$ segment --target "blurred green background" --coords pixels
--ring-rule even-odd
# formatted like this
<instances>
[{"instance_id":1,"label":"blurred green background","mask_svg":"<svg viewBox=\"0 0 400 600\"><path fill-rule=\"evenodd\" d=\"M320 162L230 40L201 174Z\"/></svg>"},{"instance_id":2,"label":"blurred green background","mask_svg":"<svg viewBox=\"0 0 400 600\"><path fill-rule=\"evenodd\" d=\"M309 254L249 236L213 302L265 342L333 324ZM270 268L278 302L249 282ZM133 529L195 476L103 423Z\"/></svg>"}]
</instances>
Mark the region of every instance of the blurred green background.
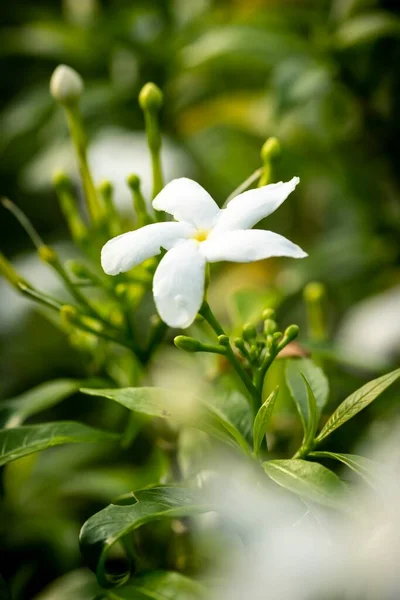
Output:
<instances>
[{"instance_id":1,"label":"blurred green background","mask_svg":"<svg viewBox=\"0 0 400 600\"><path fill-rule=\"evenodd\" d=\"M264 295L271 289L282 299L281 314L284 323L298 322L306 333L306 318L301 293L305 284L314 279L326 284L331 351L343 358L344 367L331 373L336 386L332 404L370 375L395 367L400 356L400 19L397 0L154 0L150 1L102 0L20 0L0 5L0 193L11 198L26 212L46 242L57 246L65 259L74 255L51 183L52 171L62 167L78 180L63 113L48 94L48 81L59 62L72 66L84 77L86 89L81 105L90 144L90 158L96 182L108 177L116 186L118 207L129 216L132 203L123 179L132 171L142 176L146 194L150 189L150 165L137 96L144 82L155 81L166 93L162 124L165 135L163 155L167 179L184 175L199 180L222 205L229 193L260 165L259 149L267 136L278 136L284 150L273 179L282 181L299 174L302 183L283 207L265 225L301 245L311 256L304 261L275 260L247 267L224 265L211 291L213 306L227 321L238 289ZM0 281L0 396L15 395L49 378L84 376L81 359L54 324ZM18 567L24 556L17 542L11 573L22 591L28 580L31 594L56 576L80 564L75 535L82 516L78 509L73 516L62 513L54 527L68 535L46 576L39 568L39 583L32 574L31 551L25 572ZM34 252L24 232L5 210L0 211L0 247L7 257L38 286L54 291L56 283ZM124 471L119 482L108 480L110 491L91 499L96 507L127 488ZM95 409L87 400L84 410L77 400L74 417L83 419ZM71 405L55 417L71 418ZM32 539L43 540L47 534L35 531Z\"/></svg>"}]
</instances>

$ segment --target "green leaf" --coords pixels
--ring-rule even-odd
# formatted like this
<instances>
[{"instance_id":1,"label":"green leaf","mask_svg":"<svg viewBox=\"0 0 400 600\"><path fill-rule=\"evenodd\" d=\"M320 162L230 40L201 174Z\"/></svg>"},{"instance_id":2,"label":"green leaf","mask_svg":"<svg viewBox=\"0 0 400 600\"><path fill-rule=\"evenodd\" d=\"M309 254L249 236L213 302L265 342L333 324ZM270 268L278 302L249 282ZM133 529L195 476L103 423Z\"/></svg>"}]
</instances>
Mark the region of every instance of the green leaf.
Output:
<instances>
[{"instance_id":1,"label":"green leaf","mask_svg":"<svg viewBox=\"0 0 400 600\"><path fill-rule=\"evenodd\" d=\"M383 37L400 37L400 19L394 15L389 13L381 12L376 12L368 14L363 14L346 21L336 32L335 37L335 41L338 48L347 48L362 44L373 42Z\"/></svg>"},{"instance_id":2,"label":"green leaf","mask_svg":"<svg viewBox=\"0 0 400 600\"><path fill-rule=\"evenodd\" d=\"M199 600L206 597L206 590L201 584L179 573L171 571L154 571L146 574L135 576L132 581L125 585L114 589L109 594L106 590L103 597L101 594L98 599L121 600Z\"/></svg>"},{"instance_id":3,"label":"green leaf","mask_svg":"<svg viewBox=\"0 0 400 600\"><path fill-rule=\"evenodd\" d=\"M82 381L70 379L60 379L47 382L36 387L16 397L2 401L0 405L0 427L16 427L20 425L29 417L54 406L69 396L77 392L82 385Z\"/></svg>"},{"instance_id":4,"label":"green leaf","mask_svg":"<svg viewBox=\"0 0 400 600\"><path fill-rule=\"evenodd\" d=\"M309 400L307 388L304 384L303 375L306 379L314 395L318 411L318 419L328 399L329 393L329 384L327 379L321 368L316 365L311 359L305 358L287 359L286 370L286 381L290 393L295 403L305 432L309 432L310 420L314 416L309 414Z\"/></svg>"},{"instance_id":5,"label":"green leaf","mask_svg":"<svg viewBox=\"0 0 400 600\"><path fill-rule=\"evenodd\" d=\"M105 588L126 582L130 575L132 564L127 560L126 570L118 574L107 572L107 557L112 546L119 540L142 525L151 521L167 518L188 516L211 510L212 509L202 503L199 493L180 487L160 486L139 491L127 499L124 505L111 504L88 519L81 529L80 538L81 551L89 567L96 572L99 583Z\"/></svg>"},{"instance_id":6,"label":"green leaf","mask_svg":"<svg viewBox=\"0 0 400 600\"><path fill-rule=\"evenodd\" d=\"M341 504L340 499L340 495L346 488L343 482L331 471L319 464L299 459L292 459L288 460L273 460L263 463L263 467L269 477L281 486L294 493L308 500L332 507L337 507Z\"/></svg>"},{"instance_id":7,"label":"green leaf","mask_svg":"<svg viewBox=\"0 0 400 600\"><path fill-rule=\"evenodd\" d=\"M35 452L41 451L53 446L70 443L97 442L110 441L119 439L119 435L93 428L77 422L64 421L36 425L32 425L0 430L0 466L17 459Z\"/></svg>"},{"instance_id":8,"label":"green leaf","mask_svg":"<svg viewBox=\"0 0 400 600\"><path fill-rule=\"evenodd\" d=\"M305 433L303 441L302 448L305 452L308 452L312 445L314 439L318 424L319 418L318 409L315 397L313 392L305 376L301 373L307 392L308 419L307 429Z\"/></svg>"},{"instance_id":9,"label":"green leaf","mask_svg":"<svg viewBox=\"0 0 400 600\"><path fill-rule=\"evenodd\" d=\"M330 458L341 462L364 479L371 487L377 487L376 473L379 468L383 469L383 467L377 463L364 457L352 454L337 453L326 451L316 451L309 454L310 457L323 458Z\"/></svg>"},{"instance_id":10,"label":"green leaf","mask_svg":"<svg viewBox=\"0 0 400 600\"><path fill-rule=\"evenodd\" d=\"M93 574L88 569L80 568L63 575L50 583L33 599L35 600L92 600L101 591Z\"/></svg>"},{"instance_id":11,"label":"green leaf","mask_svg":"<svg viewBox=\"0 0 400 600\"><path fill-rule=\"evenodd\" d=\"M367 406L395 381L400 377L400 369L391 372L369 382L352 394L345 400L342 403L331 416L314 442L318 443L324 439L347 421L353 417Z\"/></svg>"},{"instance_id":12,"label":"green leaf","mask_svg":"<svg viewBox=\"0 0 400 600\"><path fill-rule=\"evenodd\" d=\"M193 399L181 392L168 389L149 387L139 388L105 389L92 389L84 388L80 391L86 394L104 397L115 401L133 411L147 416L171 419L180 424L194 426L235 448L239 447L248 454L252 454L250 448L245 438L233 423L223 409L204 400Z\"/></svg>"},{"instance_id":13,"label":"green leaf","mask_svg":"<svg viewBox=\"0 0 400 600\"><path fill-rule=\"evenodd\" d=\"M268 397L260 408L255 418L253 428L253 447L254 453L258 456L264 436L265 436L267 426L272 414L273 410L279 391L279 386L277 386Z\"/></svg>"}]
</instances>

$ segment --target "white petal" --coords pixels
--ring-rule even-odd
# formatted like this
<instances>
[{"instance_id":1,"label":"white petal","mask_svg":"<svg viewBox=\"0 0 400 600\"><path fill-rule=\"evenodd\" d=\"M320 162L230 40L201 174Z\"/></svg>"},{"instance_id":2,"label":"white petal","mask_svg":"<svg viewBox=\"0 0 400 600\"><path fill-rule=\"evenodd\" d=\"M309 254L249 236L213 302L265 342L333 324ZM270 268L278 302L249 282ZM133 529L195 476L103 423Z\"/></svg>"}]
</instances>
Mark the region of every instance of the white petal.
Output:
<instances>
[{"instance_id":1,"label":"white petal","mask_svg":"<svg viewBox=\"0 0 400 600\"><path fill-rule=\"evenodd\" d=\"M202 304L204 293L205 269L205 259L199 250L200 244L194 240L190 240L170 250L162 259L156 271L153 281L153 293L157 309L163 321L172 327L184 328L189 326L194 320Z\"/></svg>"},{"instance_id":2,"label":"white petal","mask_svg":"<svg viewBox=\"0 0 400 600\"><path fill-rule=\"evenodd\" d=\"M108 241L101 250L101 264L103 269L107 274L112 275L127 271L147 259L160 253L161 248L169 249L182 242L192 235L194 229L189 225L182 223L169 222L167 223L158 223L145 226L137 230L122 234Z\"/></svg>"},{"instance_id":3,"label":"white petal","mask_svg":"<svg viewBox=\"0 0 400 600\"><path fill-rule=\"evenodd\" d=\"M219 207L205 189L193 180L186 178L180 178L172 181L159 193L153 201L153 207L157 210L162 210L172 215L177 221L184 221L191 224L197 228L207 230L211 229L220 212Z\"/></svg>"},{"instance_id":4,"label":"white petal","mask_svg":"<svg viewBox=\"0 0 400 600\"><path fill-rule=\"evenodd\" d=\"M208 262L228 261L235 262L251 262L275 256L286 256L296 258L305 258L307 255L301 248L284 237L271 231L257 230L239 230L237 231L222 232L219 235L215 234L200 245L200 250Z\"/></svg>"},{"instance_id":5,"label":"white petal","mask_svg":"<svg viewBox=\"0 0 400 600\"><path fill-rule=\"evenodd\" d=\"M231 200L225 209L221 211L215 226L215 231L229 231L243 229L250 229L261 220L273 212L285 201L288 196L295 188L299 182L299 177L294 177L288 182L281 182L264 186L260 188L247 191L237 196Z\"/></svg>"}]
</instances>

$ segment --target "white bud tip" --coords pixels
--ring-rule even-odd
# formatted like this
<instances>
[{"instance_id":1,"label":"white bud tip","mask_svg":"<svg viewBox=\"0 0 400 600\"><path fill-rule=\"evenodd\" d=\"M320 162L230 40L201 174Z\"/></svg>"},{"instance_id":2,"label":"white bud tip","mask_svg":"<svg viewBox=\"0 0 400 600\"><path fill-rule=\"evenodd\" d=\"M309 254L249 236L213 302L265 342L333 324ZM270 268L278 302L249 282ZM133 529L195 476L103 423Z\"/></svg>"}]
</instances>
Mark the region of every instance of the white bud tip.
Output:
<instances>
[{"instance_id":1,"label":"white bud tip","mask_svg":"<svg viewBox=\"0 0 400 600\"><path fill-rule=\"evenodd\" d=\"M69 104L78 100L82 94L84 86L82 78L75 70L68 66L64 65L59 65L53 73L50 82L50 92L56 101L62 104Z\"/></svg>"}]
</instances>

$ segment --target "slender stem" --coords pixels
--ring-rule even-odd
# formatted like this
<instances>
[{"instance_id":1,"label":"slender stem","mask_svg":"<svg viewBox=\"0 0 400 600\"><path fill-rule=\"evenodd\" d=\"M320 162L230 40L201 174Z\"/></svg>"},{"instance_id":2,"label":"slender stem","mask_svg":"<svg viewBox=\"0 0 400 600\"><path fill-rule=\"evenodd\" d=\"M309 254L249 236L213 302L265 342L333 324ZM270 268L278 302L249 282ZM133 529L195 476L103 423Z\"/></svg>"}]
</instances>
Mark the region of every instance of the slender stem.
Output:
<instances>
[{"instance_id":1,"label":"slender stem","mask_svg":"<svg viewBox=\"0 0 400 600\"><path fill-rule=\"evenodd\" d=\"M18 282L17 287L22 294L27 296L45 306L59 312L63 304L57 300L53 299L45 294L35 289L23 282Z\"/></svg>"},{"instance_id":2,"label":"slender stem","mask_svg":"<svg viewBox=\"0 0 400 600\"><path fill-rule=\"evenodd\" d=\"M225 354L245 386L250 395L253 409L257 410L260 403L260 395L253 383L241 364L229 343L226 347L226 352ZM221 325L213 313L208 303L205 300L199 312L209 324L217 335L226 335Z\"/></svg>"},{"instance_id":3,"label":"slender stem","mask_svg":"<svg viewBox=\"0 0 400 600\"><path fill-rule=\"evenodd\" d=\"M20 224L23 228L31 240L34 245L37 249L44 245L43 241L38 233L28 218L17 205L7 198L3 198L2 203L5 208L10 211Z\"/></svg>"},{"instance_id":4,"label":"slender stem","mask_svg":"<svg viewBox=\"0 0 400 600\"><path fill-rule=\"evenodd\" d=\"M243 182L229 195L223 206L224 207L236 196L244 192L262 175L263 171L263 167L260 167L255 171Z\"/></svg>"}]
</instances>

